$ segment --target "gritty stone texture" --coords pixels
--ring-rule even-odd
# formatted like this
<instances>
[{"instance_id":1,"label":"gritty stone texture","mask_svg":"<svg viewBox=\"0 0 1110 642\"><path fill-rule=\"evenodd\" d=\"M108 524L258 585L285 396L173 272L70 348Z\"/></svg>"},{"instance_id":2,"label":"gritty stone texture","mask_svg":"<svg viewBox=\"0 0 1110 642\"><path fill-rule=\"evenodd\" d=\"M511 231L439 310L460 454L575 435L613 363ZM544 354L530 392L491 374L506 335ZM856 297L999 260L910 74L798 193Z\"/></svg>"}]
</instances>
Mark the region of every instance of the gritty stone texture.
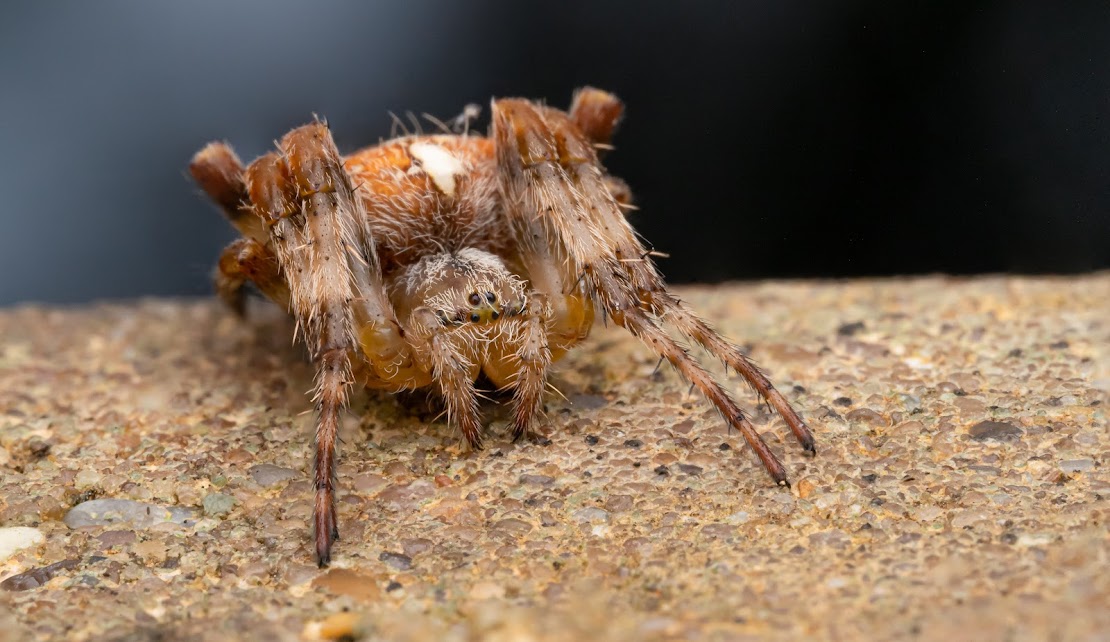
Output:
<instances>
[{"instance_id":1,"label":"gritty stone texture","mask_svg":"<svg viewBox=\"0 0 1110 642\"><path fill-rule=\"evenodd\" d=\"M313 566L310 539L311 370L290 340L293 325L274 309L258 304L244 324L211 301L155 301L61 309L26 306L0 313L0 527L34 527L46 540L0 560L0 637L77 640L358 638L379 640L578 639L1100 639L1110 628L1108 386L1110 382L1110 274L1074 278L985 278L773 283L682 289L682 296L755 358L814 427L819 453L812 458L733 375L727 381L785 466L794 486L775 488L741 439L727 431L714 409L620 329L598 327L588 346L562 361L539 428L550 439L512 444L507 412L488 403L489 435L485 451L469 452L423 397L359 392L341 429L340 538L330 570ZM105 519L95 501L110 501L121 518ZM185 510L199 521L147 517Z\"/></svg>"}]
</instances>

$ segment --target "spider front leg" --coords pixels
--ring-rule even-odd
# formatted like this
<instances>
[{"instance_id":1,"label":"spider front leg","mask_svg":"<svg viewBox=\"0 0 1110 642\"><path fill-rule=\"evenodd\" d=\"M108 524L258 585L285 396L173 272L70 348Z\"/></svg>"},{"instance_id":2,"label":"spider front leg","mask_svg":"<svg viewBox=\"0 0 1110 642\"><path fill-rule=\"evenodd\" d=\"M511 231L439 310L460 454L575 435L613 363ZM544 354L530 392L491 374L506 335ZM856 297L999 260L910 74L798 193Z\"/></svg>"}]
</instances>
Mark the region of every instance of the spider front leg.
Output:
<instances>
[{"instance_id":1,"label":"spider front leg","mask_svg":"<svg viewBox=\"0 0 1110 642\"><path fill-rule=\"evenodd\" d=\"M293 130L279 142L280 153L270 153L254 161L246 171L245 183L253 210L266 230L288 285L290 307L308 347L317 371L314 398L318 415L315 439L314 474L316 494L314 509L315 551L319 566L329 564L332 546L338 535L335 501L338 427L353 377L351 360L359 348L357 328L381 328L375 335L382 345L404 343L388 330L397 326L382 284L379 264L370 238L363 206L356 197L326 125L315 123Z\"/></svg>"},{"instance_id":2,"label":"spider front leg","mask_svg":"<svg viewBox=\"0 0 1110 642\"><path fill-rule=\"evenodd\" d=\"M548 326L552 315L546 295L534 291L529 297L521 323L520 333L518 341L519 347L515 356L518 366L514 399L513 437L515 441L529 434L534 419L542 410L542 396L547 382L548 370L552 361L552 352L550 348Z\"/></svg>"},{"instance_id":3,"label":"spider front leg","mask_svg":"<svg viewBox=\"0 0 1110 642\"><path fill-rule=\"evenodd\" d=\"M472 448L480 449L482 445L482 425L474 382L479 370L479 365L461 350L451 335L453 326L449 326L429 307L420 307L413 311L408 329L416 344L414 355L431 373L445 402L449 423L456 420L464 437Z\"/></svg>"},{"instance_id":4,"label":"spider front leg","mask_svg":"<svg viewBox=\"0 0 1110 642\"><path fill-rule=\"evenodd\" d=\"M504 329L490 345L490 352L483 369L485 373L495 385L504 390L513 389L513 422L512 433L514 442L531 435L531 428L536 416L542 412L542 400L554 349L558 349L558 330L548 295L534 290L521 300L522 308L514 311L512 318L502 321Z\"/></svg>"}]
</instances>

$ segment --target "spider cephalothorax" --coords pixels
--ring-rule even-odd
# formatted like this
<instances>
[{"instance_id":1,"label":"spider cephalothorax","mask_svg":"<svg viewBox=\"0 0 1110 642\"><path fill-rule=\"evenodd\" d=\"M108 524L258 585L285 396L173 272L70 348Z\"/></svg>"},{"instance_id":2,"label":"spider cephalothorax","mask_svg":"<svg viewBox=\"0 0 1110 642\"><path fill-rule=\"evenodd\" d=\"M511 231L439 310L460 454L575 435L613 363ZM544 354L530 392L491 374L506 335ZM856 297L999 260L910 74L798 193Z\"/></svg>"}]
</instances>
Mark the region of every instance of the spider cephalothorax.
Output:
<instances>
[{"instance_id":1,"label":"spider cephalothorax","mask_svg":"<svg viewBox=\"0 0 1110 642\"><path fill-rule=\"evenodd\" d=\"M550 364L588 335L596 309L637 336L696 386L742 434L777 483L786 484L785 470L728 394L661 326L666 322L741 374L785 420L807 452L815 450L812 434L785 399L747 358L668 291L651 258L622 213L631 198L626 184L605 172L596 150L607 148L624 106L608 92L584 87L567 112L522 99L494 99L492 131L488 137L469 134L463 117L461 131L398 137L341 159L326 125L317 121L289 132L274 151L244 167L226 143L212 143L196 154L189 169L197 181L243 235L220 256L216 280L219 295L241 312L244 283L249 282L293 314L316 364L315 544L318 564L327 565L338 532L335 506L337 426L352 383L394 391L434 385L444 399L449 418L473 447L480 447L482 426L474 383L480 375L513 394L513 433L525 435L540 410Z\"/></svg>"}]
</instances>

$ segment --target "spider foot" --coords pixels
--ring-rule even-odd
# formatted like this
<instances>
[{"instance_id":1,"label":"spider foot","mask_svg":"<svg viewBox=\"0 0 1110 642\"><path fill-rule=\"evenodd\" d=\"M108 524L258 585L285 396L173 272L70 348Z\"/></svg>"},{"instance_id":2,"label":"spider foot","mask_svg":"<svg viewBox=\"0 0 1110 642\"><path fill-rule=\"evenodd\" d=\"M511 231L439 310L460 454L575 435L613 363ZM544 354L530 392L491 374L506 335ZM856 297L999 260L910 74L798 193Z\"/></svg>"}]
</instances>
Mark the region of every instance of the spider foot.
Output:
<instances>
[{"instance_id":1,"label":"spider foot","mask_svg":"<svg viewBox=\"0 0 1110 642\"><path fill-rule=\"evenodd\" d=\"M335 542L339 539L334 503L322 512L318 511L315 517L315 547L316 559L319 569L329 566L331 559L331 551Z\"/></svg>"},{"instance_id":2,"label":"spider foot","mask_svg":"<svg viewBox=\"0 0 1110 642\"><path fill-rule=\"evenodd\" d=\"M551 441L541 434L528 428L518 427L514 427L512 433L512 443L516 444L524 442L542 444L545 440L548 445Z\"/></svg>"}]
</instances>

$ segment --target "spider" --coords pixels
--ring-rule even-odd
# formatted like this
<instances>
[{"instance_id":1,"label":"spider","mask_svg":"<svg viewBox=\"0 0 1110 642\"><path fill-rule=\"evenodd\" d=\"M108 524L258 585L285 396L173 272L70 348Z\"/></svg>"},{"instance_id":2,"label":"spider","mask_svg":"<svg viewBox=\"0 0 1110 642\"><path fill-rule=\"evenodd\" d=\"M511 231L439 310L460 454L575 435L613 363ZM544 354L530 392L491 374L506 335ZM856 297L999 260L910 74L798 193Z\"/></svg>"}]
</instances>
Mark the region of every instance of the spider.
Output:
<instances>
[{"instance_id":1,"label":"spider","mask_svg":"<svg viewBox=\"0 0 1110 642\"><path fill-rule=\"evenodd\" d=\"M522 98L493 99L491 133L484 137L467 131L472 108L438 135L403 135L341 158L326 122L316 121L288 132L274 150L244 167L227 143L211 142L192 158L190 174L242 235L221 253L215 277L217 294L241 314L247 282L292 313L315 366L314 540L317 565L328 566L338 533L335 500L337 481L337 427L352 384L395 392L433 386L443 398L450 423L456 424L472 449L481 448L483 427L475 384L480 375L512 395L513 440L526 436L540 411L550 365L588 336L596 311L632 333L691 382L744 437L776 483L787 485L785 469L730 396L664 327L665 322L736 371L782 416L806 452L816 452L812 432L757 366L668 290L654 262L623 213L631 207L631 193L623 181L607 173L600 161L623 114L624 104L611 93L585 86L577 91L567 112Z\"/></svg>"}]
</instances>

